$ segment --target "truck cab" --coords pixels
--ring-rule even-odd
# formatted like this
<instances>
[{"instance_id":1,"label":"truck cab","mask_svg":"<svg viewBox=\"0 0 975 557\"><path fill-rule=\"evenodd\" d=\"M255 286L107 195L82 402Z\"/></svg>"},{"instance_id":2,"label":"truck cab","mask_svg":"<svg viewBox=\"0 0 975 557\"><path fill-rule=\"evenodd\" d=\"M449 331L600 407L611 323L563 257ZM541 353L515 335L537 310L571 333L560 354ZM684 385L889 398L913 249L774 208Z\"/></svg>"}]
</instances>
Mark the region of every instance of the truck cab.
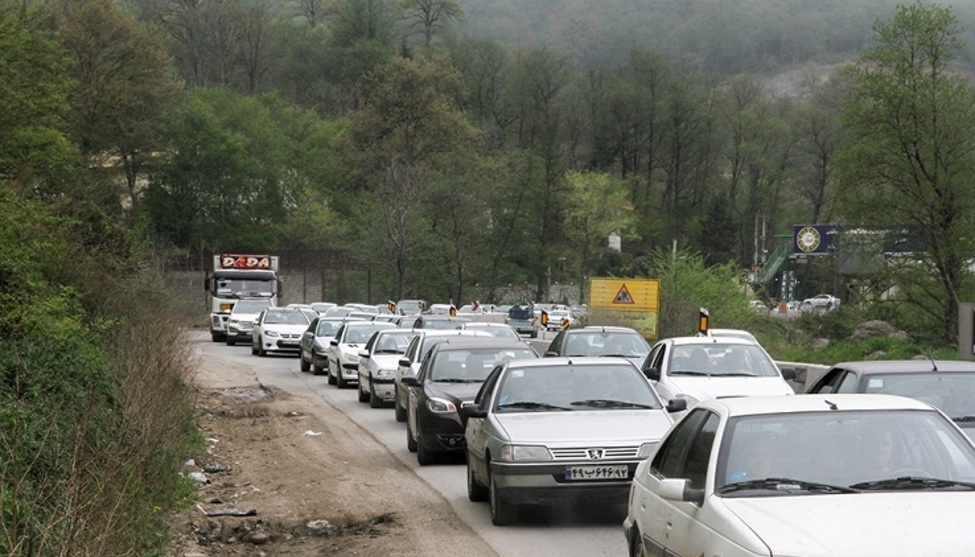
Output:
<instances>
[{"instance_id":1,"label":"truck cab","mask_svg":"<svg viewBox=\"0 0 975 557\"><path fill-rule=\"evenodd\" d=\"M261 255L228 255L214 255L214 268L207 276L204 286L209 301L210 311L210 327L211 337L214 342L224 342L227 337L227 327L231 312L238 301L245 298L267 298L273 307L277 305L281 289L281 282L278 273L278 257Z\"/></svg>"}]
</instances>

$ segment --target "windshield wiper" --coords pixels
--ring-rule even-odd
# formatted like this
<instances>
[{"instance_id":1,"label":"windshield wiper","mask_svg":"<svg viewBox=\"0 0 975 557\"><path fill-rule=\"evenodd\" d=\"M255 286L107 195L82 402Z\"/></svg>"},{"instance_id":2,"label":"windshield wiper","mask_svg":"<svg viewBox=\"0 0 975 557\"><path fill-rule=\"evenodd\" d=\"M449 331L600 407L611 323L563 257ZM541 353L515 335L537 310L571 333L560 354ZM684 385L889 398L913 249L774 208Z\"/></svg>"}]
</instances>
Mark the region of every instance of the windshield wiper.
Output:
<instances>
[{"instance_id":1,"label":"windshield wiper","mask_svg":"<svg viewBox=\"0 0 975 557\"><path fill-rule=\"evenodd\" d=\"M975 422L975 416L961 416L957 417L952 417L951 419L956 422L962 423L963 422Z\"/></svg>"},{"instance_id":2,"label":"windshield wiper","mask_svg":"<svg viewBox=\"0 0 975 557\"><path fill-rule=\"evenodd\" d=\"M520 402L515 402L503 404L499 404L497 407L498 410L513 409L542 410L559 410L566 411L570 409L564 407L538 402L522 401Z\"/></svg>"},{"instance_id":3,"label":"windshield wiper","mask_svg":"<svg viewBox=\"0 0 975 557\"><path fill-rule=\"evenodd\" d=\"M726 484L718 487L716 492L720 494L749 490L764 490L790 493L800 491L826 493L854 493L858 491L852 487L846 487L787 478L766 478Z\"/></svg>"},{"instance_id":4,"label":"windshield wiper","mask_svg":"<svg viewBox=\"0 0 975 557\"><path fill-rule=\"evenodd\" d=\"M676 371L668 371L668 375L684 375L705 376L711 376L711 373L704 371L682 370Z\"/></svg>"},{"instance_id":5,"label":"windshield wiper","mask_svg":"<svg viewBox=\"0 0 975 557\"><path fill-rule=\"evenodd\" d=\"M726 372L728 373L721 372L717 372L710 375L716 376L727 377L756 377L757 375L753 373L743 372Z\"/></svg>"},{"instance_id":6,"label":"windshield wiper","mask_svg":"<svg viewBox=\"0 0 975 557\"><path fill-rule=\"evenodd\" d=\"M405 352L399 350L391 349L379 349L374 352L374 354L404 354Z\"/></svg>"},{"instance_id":7,"label":"windshield wiper","mask_svg":"<svg viewBox=\"0 0 975 557\"><path fill-rule=\"evenodd\" d=\"M975 483L954 481L950 480L926 477L904 476L905 477L893 478L863 482L851 485L851 488L859 490L897 490L902 489L906 490L937 489L956 488L975 489Z\"/></svg>"},{"instance_id":8,"label":"windshield wiper","mask_svg":"<svg viewBox=\"0 0 975 557\"><path fill-rule=\"evenodd\" d=\"M629 408L652 409L659 409L659 407L638 403L626 401L610 399L588 399L586 400L574 401L569 404L572 406L585 406L601 408Z\"/></svg>"},{"instance_id":9,"label":"windshield wiper","mask_svg":"<svg viewBox=\"0 0 975 557\"><path fill-rule=\"evenodd\" d=\"M480 379L454 378L436 378L431 381L441 383L477 383L484 381Z\"/></svg>"}]
</instances>

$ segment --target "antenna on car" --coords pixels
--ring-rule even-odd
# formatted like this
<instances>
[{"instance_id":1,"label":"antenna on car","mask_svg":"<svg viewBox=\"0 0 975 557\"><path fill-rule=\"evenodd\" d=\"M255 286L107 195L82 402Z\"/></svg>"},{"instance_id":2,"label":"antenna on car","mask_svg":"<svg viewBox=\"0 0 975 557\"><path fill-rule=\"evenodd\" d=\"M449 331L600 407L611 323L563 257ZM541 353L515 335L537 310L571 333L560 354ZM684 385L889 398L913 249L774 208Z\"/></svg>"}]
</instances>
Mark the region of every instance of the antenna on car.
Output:
<instances>
[{"instance_id":1,"label":"antenna on car","mask_svg":"<svg viewBox=\"0 0 975 557\"><path fill-rule=\"evenodd\" d=\"M936 372L939 371L935 359L929 354L927 355L932 364L932 371Z\"/></svg>"},{"instance_id":2,"label":"antenna on car","mask_svg":"<svg viewBox=\"0 0 975 557\"><path fill-rule=\"evenodd\" d=\"M830 410L838 410L838 408L837 404L828 400L824 400L825 403L829 406Z\"/></svg>"}]
</instances>

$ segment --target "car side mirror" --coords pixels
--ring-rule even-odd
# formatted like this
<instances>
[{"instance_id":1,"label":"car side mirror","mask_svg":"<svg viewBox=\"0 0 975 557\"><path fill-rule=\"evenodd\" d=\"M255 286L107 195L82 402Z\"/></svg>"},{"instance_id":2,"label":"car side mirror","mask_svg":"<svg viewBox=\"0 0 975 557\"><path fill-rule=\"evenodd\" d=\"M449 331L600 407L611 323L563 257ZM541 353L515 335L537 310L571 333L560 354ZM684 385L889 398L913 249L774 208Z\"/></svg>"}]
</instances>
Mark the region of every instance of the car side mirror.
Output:
<instances>
[{"instance_id":1,"label":"car side mirror","mask_svg":"<svg viewBox=\"0 0 975 557\"><path fill-rule=\"evenodd\" d=\"M467 418L483 418L487 416L487 411L479 407L473 403L462 403L460 409L460 413L462 417Z\"/></svg>"},{"instance_id":2,"label":"car side mirror","mask_svg":"<svg viewBox=\"0 0 975 557\"><path fill-rule=\"evenodd\" d=\"M401 367L410 367L411 365L411 361L407 358L403 358L399 359L398 364Z\"/></svg>"},{"instance_id":3,"label":"car side mirror","mask_svg":"<svg viewBox=\"0 0 975 557\"><path fill-rule=\"evenodd\" d=\"M642 370L645 376L648 380L655 381L660 381L660 368L649 366L651 367L646 367Z\"/></svg>"},{"instance_id":4,"label":"car side mirror","mask_svg":"<svg viewBox=\"0 0 975 557\"><path fill-rule=\"evenodd\" d=\"M420 387L420 383L415 376L404 376L402 379L402 383L408 386L416 387Z\"/></svg>"},{"instance_id":5,"label":"car side mirror","mask_svg":"<svg viewBox=\"0 0 975 557\"><path fill-rule=\"evenodd\" d=\"M671 413L685 411L687 408L687 399L672 399L667 401L666 410Z\"/></svg>"},{"instance_id":6,"label":"car side mirror","mask_svg":"<svg viewBox=\"0 0 975 557\"><path fill-rule=\"evenodd\" d=\"M363 350L358 352L358 357L361 359L367 359L370 357L370 353L367 351Z\"/></svg>"},{"instance_id":7,"label":"car side mirror","mask_svg":"<svg viewBox=\"0 0 975 557\"><path fill-rule=\"evenodd\" d=\"M333 339L328 343L332 346L338 346L339 342L335 339Z\"/></svg>"},{"instance_id":8,"label":"car side mirror","mask_svg":"<svg viewBox=\"0 0 975 557\"><path fill-rule=\"evenodd\" d=\"M544 353L544 357L557 357L558 355L558 353L554 351L547 351Z\"/></svg>"},{"instance_id":9,"label":"car side mirror","mask_svg":"<svg viewBox=\"0 0 975 557\"><path fill-rule=\"evenodd\" d=\"M795 368L788 367L790 368L784 368L780 369L782 377L786 380L793 381L797 380L798 375Z\"/></svg>"},{"instance_id":10,"label":"car side mirror","mask_svg":"<svg viewBox=\"0 0 975 557\"><path fill-rule=\"evenodd\" d=\"M704 491L700 489L694 489L690 487L690 480L685 478L665 478L660 481L659 486L659 495L664 499L672 501L690 502L698 505L702 505L704 501Z\"/></svg>"}]
</instances>

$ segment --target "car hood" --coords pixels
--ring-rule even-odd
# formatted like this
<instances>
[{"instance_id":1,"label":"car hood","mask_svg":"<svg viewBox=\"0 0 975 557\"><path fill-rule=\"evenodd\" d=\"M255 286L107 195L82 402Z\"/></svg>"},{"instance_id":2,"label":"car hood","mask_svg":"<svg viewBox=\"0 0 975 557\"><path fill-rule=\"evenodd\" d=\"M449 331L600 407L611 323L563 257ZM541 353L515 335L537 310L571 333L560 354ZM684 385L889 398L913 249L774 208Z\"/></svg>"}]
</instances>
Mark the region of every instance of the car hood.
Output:
<instances>
[{"instance_id":1,"label":"car hood","mask_svg":"<svg viewBox=\"0 0 975 557\"><path fill-rule=\"evenodd\" d=\"M752 396L791 395L796 393L782 377L744 377L712 376L667 376L674 393L681 393L692 397L698 401L729 397Z\"/></svg>"},{"instance_id":2,"label":"car hood","mask_svg":"<svg viewBox=\"0 0 975 557\"><path fill-rule=\"evenodd\" d=\"M261 328L265 331L272 331L280 333L296 334L299 335L309 328L307 324L266 324Z\"/></svg>"},{"instance_id":3,"label":"car hood","mask_svg":"<svg viewBox=\"0 0 975 557\"><path fill-rule=\"evenodd\" d=\"M452 399L456 401L472 401L481 387L483 382L471 383L440 383L428 381L425 385L427 395L437 397Z\"/></svg>"},{"instance_id":4,"label":"car hood","mask_svg":"<svg viewBox=\"0 0 975 557\"><path fill-rule=\"evenodd\" d=\"M665 410L612 410L509 413L495 414L497 421L511 441L519 443L538 443L550 446L587 444L630 443L661 438L672 424L672 419Z\"/></svg>"},{"instance_id":5,"label":"car hood","mask_svg":"<svg viewBox=\"0 0 975 557\"><path fill-rule=\"evenodd\" d=\"M246 321L255 321L260 314L258 313L232 313L230 317L231 320Z\"/></svg>"},{"instance_id":6,"label":"car hood","mask_svg":"<svg viewBox=\"0 0 975 557\"><path fill-rule=\"evenodd\" d=\"M858 494L820 495L800 495L753 498L720 498L722 503L769 546L775 555L801 555L805 557L833 557L839 555L863 557L883 557L917 555L937 555L941 557L959 557L971 555L975 542L975 530L971 526L970 510L975 504L975 492L874 492Z\"/></svg>"},{"instance_id":7,"label":"car hood","mask_svg":"<svg viewBox=\"0 0 975 557\"><path fill-rule=\"evenodd\" d=\"M373 354L369 357L375 364L378 369L390 369L395 370L398 366L399 360L404 356L401 354Z\"/></svg>"}]
</instances>

